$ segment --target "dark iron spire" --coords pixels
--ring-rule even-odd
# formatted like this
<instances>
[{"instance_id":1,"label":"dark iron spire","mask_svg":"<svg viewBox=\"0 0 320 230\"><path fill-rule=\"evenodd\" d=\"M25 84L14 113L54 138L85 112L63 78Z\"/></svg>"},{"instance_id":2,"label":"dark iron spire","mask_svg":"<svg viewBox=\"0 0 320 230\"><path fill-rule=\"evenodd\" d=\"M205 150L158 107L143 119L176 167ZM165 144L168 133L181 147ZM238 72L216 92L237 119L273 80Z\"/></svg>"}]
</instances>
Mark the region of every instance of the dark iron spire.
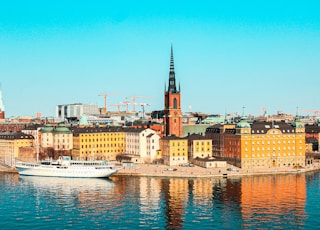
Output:
<instances>
[{"instance_id":1,"label":"dark iron spire","mask_svg":"<svg viewBox=\"0 0 320 230\"><path fill-rule=\"evenodd\" d=\"M170 66L169 79L168 92L175 93L177 93L175 77L174 65L173 48L171 44L171 49Z\"/></svg>"},{"instance_id":2,"label":"dark iron spire","mask_svg":"<svg viewBox=\"0 0 320 230\"><path fill-rule=\"evenodd\" d=\"M170 64L170 73L174 73L174 61L173 52L173 48L171 44L171 49Z\"/></svg>"}]
</instances>

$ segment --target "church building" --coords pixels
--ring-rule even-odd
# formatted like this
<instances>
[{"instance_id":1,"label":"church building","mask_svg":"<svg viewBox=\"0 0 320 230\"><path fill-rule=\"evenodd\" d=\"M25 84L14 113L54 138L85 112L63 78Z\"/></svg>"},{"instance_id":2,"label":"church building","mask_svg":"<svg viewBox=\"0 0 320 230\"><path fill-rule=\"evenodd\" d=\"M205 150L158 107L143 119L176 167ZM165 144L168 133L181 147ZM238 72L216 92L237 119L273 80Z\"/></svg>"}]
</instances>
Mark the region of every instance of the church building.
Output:
<instances>
[{"instance_id":1,"label":"church building","mask_svg":"<svg viewBox=\"0 0 320 230\"><path fill-rule=\"evenodd\" d=\"M174 66L173 49L171 45L170 71L169 74L169 84L167 90L165 85L165 87L164 100L165 98L164 105L164 136L169 136L173 135L178 137L182 137L183 134L182 129L182 121L181 100L181 96L180 86L179 84L179 89L177 91Z\"/></svg>"}]
</instances>

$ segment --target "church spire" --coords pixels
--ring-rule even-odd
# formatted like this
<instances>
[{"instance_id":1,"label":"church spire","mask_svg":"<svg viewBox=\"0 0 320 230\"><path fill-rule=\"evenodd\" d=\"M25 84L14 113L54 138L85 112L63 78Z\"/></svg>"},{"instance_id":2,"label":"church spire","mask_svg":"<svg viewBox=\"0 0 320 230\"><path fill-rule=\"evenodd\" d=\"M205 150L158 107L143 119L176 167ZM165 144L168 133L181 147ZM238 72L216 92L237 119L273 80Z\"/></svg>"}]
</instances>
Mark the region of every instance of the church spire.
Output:
<instances>
[{"instance_id":1,"label":"church spire","mask_svg":"<svg viewBox=\"0 0 320 230\"><path fill-rule=\"evenodd\" d=\"M177 93L175 77L174 65L173 48L172 43L171 45L171 49L170 66L169 79L168 92L175 93Z\"/></svg>"},{"instance_id":2,"label":"church spire","mask_svg":"<svg viewBox=\"0 0 320 230\"><path fill-rule=\"evenodd\" d=\"M171 45L171 49L170 64L170 73L174 73L174 63L173 50L172 43Z\"/></svg>"}]
</instances>

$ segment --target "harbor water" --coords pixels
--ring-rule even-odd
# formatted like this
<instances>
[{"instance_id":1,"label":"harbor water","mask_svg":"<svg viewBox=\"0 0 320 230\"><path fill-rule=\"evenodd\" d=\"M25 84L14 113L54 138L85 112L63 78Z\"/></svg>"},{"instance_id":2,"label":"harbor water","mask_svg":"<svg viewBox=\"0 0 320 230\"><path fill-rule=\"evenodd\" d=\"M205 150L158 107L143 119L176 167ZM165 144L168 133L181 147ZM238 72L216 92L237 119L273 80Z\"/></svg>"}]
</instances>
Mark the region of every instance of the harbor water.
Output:
<instances>
[{"instance_id":1,"label":"harbor water","mask_svg":"<svg viewBox=\"0 0 320 230\"><path fill-rule=\"evenodd\" d=\"M320 172L309 172L302 174L294 174L251 176L228 178L201 178L195 179L177 178L141 177L122 176L105 179L83 179L34 177L8 173L0 173L0 229L131 229L292 229L319 229L320 223Z\"/></svg>"}]
</instances>

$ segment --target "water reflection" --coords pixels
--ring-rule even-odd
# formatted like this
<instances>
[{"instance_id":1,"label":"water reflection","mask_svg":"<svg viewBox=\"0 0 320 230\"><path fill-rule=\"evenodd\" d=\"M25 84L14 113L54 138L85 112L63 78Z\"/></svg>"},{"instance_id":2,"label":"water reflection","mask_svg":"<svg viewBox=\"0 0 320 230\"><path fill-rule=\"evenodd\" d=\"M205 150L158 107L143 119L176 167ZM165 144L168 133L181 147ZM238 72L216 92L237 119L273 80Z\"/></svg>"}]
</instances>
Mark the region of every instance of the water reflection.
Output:
<instances>
[{"instance_id":1,"label":"water reflection","mask_svg":"<svg viewBox=\"0 0 320 230\"><path fill-rule=\"evenodd\" d=\"M306 199L306 184L305 175L295 175L267 176L244 177L241 181L241 210L245 227L264 228L266 224L272 223L273 226L280 226L284 224L290 225L301 228L303 227L306 215L305 211Z\"/></svg>"},{"instance_id":2,"label":"water reflection","mask_svg":"<svg viewBox=\"0 0 320 230\"><path fill-rule=\"evenodd\" d=\"M306 186L305 175L295 175L261 176L255 176L231 179L195 179L191 180L174 178L170 179L162 179L162 190L164 202L164 206L163 211L166 218L166 229L179 229L191 227L198 223L207 226L223 228L256 228L279 227L285 224L297 228L303 228L306 215L305 211L306 199Z\"/></svg>"},{"instance_id":3,"label":"water reflection","mask_svg":"<svg viewBox=\"0 0 320 230\"><path fill-rule=\"evenodd\" d=\"M95 213L95 215L99 215L107 210L111 210L113 208L108 204L108 200L113 196L114 185L113 181L106 179L82 178L61 178L47 177L25 176L20 176L21 183L27 186L33 186L33 195L37 201L35 206L37 211L41 212L42 210L43 204L47 204L51 202L63 208L64 211L72 211L77 209L84 213ZM45 206L51 207L50 204Z\"/></svg>"},{"instance_id":4,"label":"water reflection","mask_svg":"<svg viewBox=\"0 0 320 230\"><path fill-rule=\"evenodd\" d=\"M311 174L287 175L252 176L226 179L220 178L201 178L197 179L144 177L112 177L108 180L104 179L60 178L0 176L0 190L10 202L10 206L0 205L0 217L8 222L20 220L21 226L54 228L94 228L117 229L190 229L196 228L207 229L259 229L280 228L301 229L305 227L306 215L306 177L310 181L319 181L319 176L315 177ZM62 226L50 225L51 222L57 222ZM313 185L319 187L319 182ZM1 215L7 215L5 219Z\"/></svg>"}]
</instances>

